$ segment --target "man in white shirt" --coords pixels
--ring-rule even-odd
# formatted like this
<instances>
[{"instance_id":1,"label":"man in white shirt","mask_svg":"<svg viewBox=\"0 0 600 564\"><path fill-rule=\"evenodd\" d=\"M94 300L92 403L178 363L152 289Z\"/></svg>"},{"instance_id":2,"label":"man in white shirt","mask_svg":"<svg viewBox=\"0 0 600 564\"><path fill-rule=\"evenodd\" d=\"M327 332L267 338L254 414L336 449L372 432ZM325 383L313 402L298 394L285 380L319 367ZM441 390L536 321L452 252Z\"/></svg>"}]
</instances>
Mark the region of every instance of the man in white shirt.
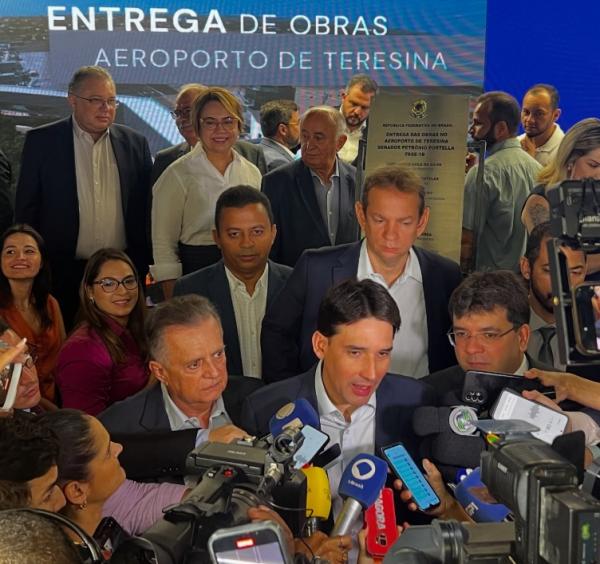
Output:
<instances>
[{"instance_id":1,"label":"man in white shirt","mask_svg":"<svg viewBox=\"0 0 600 564\"><path fill-rule=\"evenodd\" d=\"M280 99L267 102L260 109L260 120L263 137L259 143L262 147L269 172L281 166L295 161L295 155L291 150L299 144L300 126L300 118L297 104L291 100Z\"/></svg>"},{"instance_id":2,"label":"man in white shirt","mask_svg":"<svg viewBox=\"0 0 600 564\"><path fill-rule=\"evenodd\" d=\"M340 111L345 118L348 134L346 142L342 148L338 151L338 156L346 162L354 164L358 154L359 141L363 133L370 110L373 99L377 93L378 89L377 83L367 75L363 74L353 75L342 94L342 102L340 107Z\"/></svg>"},{"instance_id":3,"label":"man in white shirt","mask_svg":"<svg viewBox=\"0 0 600 564\"><path fill-rule=\"evenodd\" d=\"M564 136L564 132L556 122L559 118L561 113L559 106L559 93L554 86L547 84L536 84L527 91L522 101L521 116L521 121L524 131L518 138L521 143L522 148L543 166L547 165L553 158Z\"/></svg>"},{"instance_id":4,"label":"man in white shirt","mask_svg":"<svg viewBox=\"0 0 600 564\"><path fill-rule=\"evenodd\" d=\"M118 103L114 81L103 67L90 66L77 69L69 84L67 99L73 113L69 118L33 129L27 133L23 153L21 170L16 194L15 221L29 224L39 231L45 241L52 268L53 283L52 292L59 302L68 329L71 325L78 303L78 291L86 260L100 248L111 247L126 251L134 263L141 278L145 276L149 262L149 242L147 238L147 220L150 183L151 159L147 141L142 135L125 126L114 124Z\"/></svg>"},{"instance_id":5,"label":"man in white shirt","mask_svg":"<svg viewBox=\"0 0 600 564\"><path fill-rule=\"evenodd\" d=\"M260 346L261 325L266 309L277 296L291 272L292 268L267 260L277 232L268 198L262 193L249 186L234 186L222 193L216 203L213 237L222 254L222 259L216 263L180 278L175 284L174 295L183 295L193 293L207 297L216 307L221 317L227 354L227 369L229 374L241 375L260 378L262 374L262 358Z\"/></svg>"}]
</instances>

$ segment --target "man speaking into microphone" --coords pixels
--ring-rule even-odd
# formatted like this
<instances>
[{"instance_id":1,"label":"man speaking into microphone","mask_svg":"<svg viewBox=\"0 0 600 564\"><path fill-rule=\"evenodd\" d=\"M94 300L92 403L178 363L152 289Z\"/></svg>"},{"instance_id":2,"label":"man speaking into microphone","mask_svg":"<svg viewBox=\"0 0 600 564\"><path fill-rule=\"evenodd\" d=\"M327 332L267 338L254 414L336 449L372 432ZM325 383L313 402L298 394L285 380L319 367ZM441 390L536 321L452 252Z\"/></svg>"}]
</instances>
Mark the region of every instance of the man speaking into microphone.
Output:
<instances>
[{"instance_id":1,"label":"man speaking into microphone","mask_svg":"<svg viewBox=\"0 0 600 564\"><path fill-rule=\"evenodd\" d=\"M338 490L342 474L350 461L359 453L380 454L380 447L402 440L411 452L416 452L416 438L412 430L412 413L417 406L434 403L433 390L418 380L388 373L394 336L400 325L400 316L396 303L384 287L370 280L350 280L330 289L320 306L316 329L312 338L313 349L319 361L316 366L307 372L259 390L246 399L242 412L242 427L252 434L261 435L269 432L269 418L284 404L304 397L318 411L321 430L329 435L331 444L339 443L342 457L328 471L335 518L342 505Z\"/></svg>"}]
</instances>

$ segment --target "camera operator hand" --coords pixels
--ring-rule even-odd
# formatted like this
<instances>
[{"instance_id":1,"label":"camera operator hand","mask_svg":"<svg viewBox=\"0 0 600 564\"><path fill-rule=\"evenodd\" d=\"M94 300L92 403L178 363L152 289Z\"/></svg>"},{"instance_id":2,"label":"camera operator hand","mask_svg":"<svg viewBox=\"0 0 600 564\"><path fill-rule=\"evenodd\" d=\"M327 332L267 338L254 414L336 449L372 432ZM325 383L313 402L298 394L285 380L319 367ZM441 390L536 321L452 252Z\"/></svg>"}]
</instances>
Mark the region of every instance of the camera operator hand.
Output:
<instances>
[{"instance_id":1,"label":"camera operator hand","mask_svg":"<svg viewBox=\"0 0 600 564\"><path fill-rule=\"evenodd\" d=\"M208 440L212 442L229 443L235 440L243 439L249 436L248 433L232 424L228 424L217 428L210 431Z\"/></svg>"},{"instance_id":2,"label":"camera operator hand","mask_svg":"<svg viewBox=\"0 0 600 564\"><path fill-rule=\"evenodd\" d=\"M472 520L455 498L450 494L445 485L442 477L436 466L426 458L421 462L426 473L426 478L439 498L441 503L434 508L425 512L429 516L445 519L456 519L460 521L472 522ZM412 500L412 493L407 489L403 489L403 482L398 479L394 481L394 488L400 492L400 497L407 505L411 511L417 511L418 507ZM408 526L405 522L404 527Z\"/></svg>"},{"instance_id":3,"label":"camera operator hand","mask_svg":"<svg viewBox=\"0 0 600 564\"><path fill-rule=\"evenodd\" d=\"M531 369L525 372L524 377L531 379L539 379L546 386L551 386L555 388L557 402L569 399L585 406L600 410L600 383L594 382L570 373L565 373L545 371L537 369Z\"/></svg>"},{"instance_id":4,"label":"camera operator hand","mask_svg":"<svg viewBox=\"0 0 600 564\"><path fill-rule=\"evenodd\" d=\"M281 516L275 511L264 505L259 505L261 506L249 508L247 513L248 517L252 522L270 520L278 524L281 528L286 542L288 553L293 555L295 550L295 544L293 534Z\"/></svg>"},{"instance_id":5,"label":"camera operator hand","mask_svg":"<svg viewBox=\"0 0 600 564\"><path fill-rule=\"evenodd\" d=\"M374 564L375 562L371 556L368 553L366 549L366 539L368 532L368 527L362 530L358 533L359 549L359 554L357 564ZM405 527L397 526L398 532L399 537L402 533L409 525L405 523Z\"/></svg>"},{"instance_id":6,"label":"camera operator hand","mask_svg":"<svg viewBox=\"0 0 600 564\"><path fill-rule=\"evenodd\" d=\"M348 553L352 546L352 541L349 535L330 537L319 531L309 537L300 539L295 539L295 547L296 553L301 553L310 561L317 556L322 559L329 561L332 564L340 564L348 561Z\"/></svg>"}]
</instances>

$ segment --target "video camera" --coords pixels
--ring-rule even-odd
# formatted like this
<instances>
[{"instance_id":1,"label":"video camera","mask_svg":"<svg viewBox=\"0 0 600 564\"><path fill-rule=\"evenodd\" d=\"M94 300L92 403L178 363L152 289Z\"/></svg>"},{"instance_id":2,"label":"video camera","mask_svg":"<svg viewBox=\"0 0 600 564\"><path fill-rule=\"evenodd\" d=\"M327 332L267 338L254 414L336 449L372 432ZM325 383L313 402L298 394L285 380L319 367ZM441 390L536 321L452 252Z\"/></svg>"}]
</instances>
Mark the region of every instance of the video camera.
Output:
<instances>
[{"instance_id":1,"label":"video camera","mask_svg":"<svg viewBox=\"0 0 600 564\"><path fill-rule=\"evenodd\" d=\"M520 564L592 564L600 561L600 502L588 493L578 489L577 469L545 443L533 438L521 437L501 441L482 454L481 467L483 481L495 499L511 508L514 516L514 523L475 524L435 520L431 526L409 527L385 556L384 564L412 562L474 564L483 564L516 562Z\"/></svg>"},{"instance_id":2,"label":"video camera","mask_svg":"<svg viewBox=\"0 0 600 564\"><path fill-rule=\"evenodd\" d=\"M291 404L287 404L277 414L284 413L271 427L272 434L262 439L245 440L227 444L208 442L190 452L185 463L188 474L201 475L201 480L184 501L165 510L164 517L141 536L124 542L116 551L111 559L111 563L195 564L211 562L208 550L209 537L218 529L233 527L248 522L247 510L262 504L276 508L295 535L299 536L304 526L306 498L306 477L298 468L297 456L305 441L303 430L310 426L304 424L312 415L313 408L303 399Z\"/></svg>"},{"instance_id":3,"label":"video camera","mask_svg":"<svg viewBox=\"0 0 600 564\"><path fill-rule=\"evenodd\" d=\"M551 232L553 237L548 243L548 254L550 262L554 305L557 329L560 363L575 366L579 365L600 364L600 283L584 283L574 288L570 286L568 265L565 256L561 251L561 246L576 241L584 252L591 254L600 252L600 181L585 179L580 181L568 180L549 188L547 194L551 209L550 214Z\"/></svg>"}]
</instances>

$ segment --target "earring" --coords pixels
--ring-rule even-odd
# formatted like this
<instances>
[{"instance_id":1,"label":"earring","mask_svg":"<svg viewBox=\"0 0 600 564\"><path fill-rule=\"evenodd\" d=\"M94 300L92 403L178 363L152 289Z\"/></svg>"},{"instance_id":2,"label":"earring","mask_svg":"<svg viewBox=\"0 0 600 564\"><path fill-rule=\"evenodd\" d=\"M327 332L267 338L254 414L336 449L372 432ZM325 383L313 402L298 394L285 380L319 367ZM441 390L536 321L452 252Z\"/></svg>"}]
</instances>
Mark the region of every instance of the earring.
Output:
<instances>
[{"instance_id":1,"label":"earring","mask_svg":"<svg viewBox=\"0 0 600 564\"><path fill-rule=\"evenodd\" d=\"M94 304L95 303L94 298L93 296L90 296L89 299L92 304Z\"/></svg>"},{"instance_id":2,"label":"earring","mask_svg":"<svg viewBox=\"0 0 600 564\"><path fill-rule=\"evenodd\" d=\"M79 505L79 509L81 510L85 510L87 507L87 500L84 501L84 502Z\"/></svg>"}]
</instances>

